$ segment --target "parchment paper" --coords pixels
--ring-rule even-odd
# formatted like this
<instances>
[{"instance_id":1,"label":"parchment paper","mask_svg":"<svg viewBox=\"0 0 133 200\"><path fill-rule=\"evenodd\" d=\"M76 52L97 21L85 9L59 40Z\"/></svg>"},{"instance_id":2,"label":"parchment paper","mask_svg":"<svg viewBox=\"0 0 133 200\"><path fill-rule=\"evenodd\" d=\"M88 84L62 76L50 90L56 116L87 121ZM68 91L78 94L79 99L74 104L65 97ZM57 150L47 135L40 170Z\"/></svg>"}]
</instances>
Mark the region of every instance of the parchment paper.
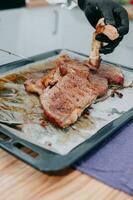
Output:
<instances>
[{"instance_id":1,"label":"parchment paper","mask_svg":"<svg viewBox=\"0 0 133 200\"><path fill-rule=\"evenodd\" d=\"M47 127L43 127L36 123L28 123L23 126L22 131L19 131L12 128L8 126L2 124L0 125L4 127L11 131L11 132L19 137L24 139L28 141L58 154L63 155L67 154L73 149L88 139L92 136L97 133L98 129L99 130L112 121L118 118L127 111L133 108L133 88L122 89L121 91L123 95L123 98L115 97L114 98L110 97L102 102L97 103L92 105L93 110L92 108L90 111L90 115L85 116L79 118L79 120L73 125L69 128L62 130L64 129L57 128L53 126L53 125L49 123ZM133 71L127 71L126 69L122 69L123 73L125 77L125 85L127 85L133 81ZM70 53L69 51L65 51L61 53L66 53L70 55L72 58L85 59L87 59L82 56L77 55L79 54ZM35 64L31 64L24 67L24 69L37 65L37 63ZM44 63L49 60L46 60L45 60L38 63ZM55 58L55 57L48 59L50 60ZM19 69L21 72L22 70Z\"/></svg>"}]
</instances>

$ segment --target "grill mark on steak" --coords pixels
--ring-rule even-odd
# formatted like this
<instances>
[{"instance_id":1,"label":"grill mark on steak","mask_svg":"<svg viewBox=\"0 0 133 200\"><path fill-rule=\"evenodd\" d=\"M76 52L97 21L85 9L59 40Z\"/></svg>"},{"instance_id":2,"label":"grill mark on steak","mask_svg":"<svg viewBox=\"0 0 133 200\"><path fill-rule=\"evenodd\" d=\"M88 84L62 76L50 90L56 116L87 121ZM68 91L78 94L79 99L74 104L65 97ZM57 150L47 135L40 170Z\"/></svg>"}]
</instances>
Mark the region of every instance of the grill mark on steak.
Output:
<instances>
[{"instance_id":1,"label":"grill mark on steak","mask_svg":"<svg viewBox=\"0 0 133 200\"><path fill-rule=\"evenodd\" d=\"M85 108L92 104L92 103L96 98L97 97L95 93L90 88L90 93L89 91L86 97L86 102L81 102L82 104L77 105L69 95L69 94L66 95L62 90L58 90L58 92L56 91L55 90L53 91L58 93L57 94L56 96L54 92L50 90L48 95L48 91L45 90L43 94L42 96L41 94L41 101L42 105L45 110L44 111L50 121L52 120L53 123L53 119L55 124L59 126L64 128L74 123L81 114ZM50 101L46 101L47 97L51 100ZM83 101L83 96L82 99Z\"/></svg>"},{"instance_id":2,"label":"grill mark on steak","mask_svg":"<svg viewBox=\"0 0 133 200\"><path fill-rule=\"evenodd\" d=\"M60 127L63 128L67 127L77 121L78 117L80 117L83 111L93 103L95 102L98 97L102 97L107 93L108 89L108 83L112 83L123 84L124 78L120 70L113 67L109 65L101 65L101 67L97 73L92 73L87 66L83 62L76 60L72 59L67 56L61 56L58 60L57 67L50 72L47 76L43 77L35 82L29 81L29 80L25 83L25 87L28 92L37 92L40 96L40 101L44 111L44 113L51 122Z\"/></svg>"}]
</instances>

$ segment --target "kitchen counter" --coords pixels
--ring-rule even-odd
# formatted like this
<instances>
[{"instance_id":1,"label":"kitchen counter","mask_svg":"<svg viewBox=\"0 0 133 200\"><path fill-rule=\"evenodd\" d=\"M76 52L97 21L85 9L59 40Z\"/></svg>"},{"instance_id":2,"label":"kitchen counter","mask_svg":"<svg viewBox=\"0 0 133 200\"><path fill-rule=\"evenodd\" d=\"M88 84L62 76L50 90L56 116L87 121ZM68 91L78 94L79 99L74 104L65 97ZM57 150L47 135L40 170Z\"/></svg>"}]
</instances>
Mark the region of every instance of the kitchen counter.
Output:
<instances>
[{"instance_id":1,"label":"kitchen counter","mask_svg":"<svg viewBox=\"0 0 133 200\"><path fill-rule=\"evenodd\" d=\"M38 7L47 6L48 4L46 0L30 0L30 1L27 5L27 7L31 8ZM133 20L133 5L128 5L130 6L126 5L128 6L124 6L128 13L130 21L131 20Z\"/></svg>"},{"instance_id":2,"label":"kitchen counter","mask_svg":"<svg viewBox=\"0 0 133 200\"><path fill-rule=\"evenodd\" d=\"M8 50L14 53L16 53L27 57L47 52L56 49L68 49L76 51L88 55L90 51L91 47L92 34L94 30L87 20L83 13L80 9L76 8L72 10L63 9L59 6L45 6L45 7L33 9L22 8L18 9L13 9L2 11L0 13L0 49ZM112 54L109 54L105 56L102 56L103 59L127 66L133 68L133 61L132 57L133 53L133 43L132 39L133 27L133 21L130 21L130 30L128 34ZM19 58L0 52L0 65L8 63L19 59Z\"/></svg>"},{"instance_id":3,"label":"kitchen counter","mask_svg":"<svg viewBox=\"0 0 133 200\"><path fill-rule=\"evenodd\" d=\"M78 171L71 169L69 169L63 172L53 176L42 173L34 169L1 149L0 150L0 200L25 200L23 199L30 200L70 200L106 200L104 199L111 200L132 200L133 198L122 192L115 190L100 182Z\"/></svg>"},{"instance_id":4,"label":"kitchen counter","mask_svg":"<svg viewBox=\"0 0 133 200\"><path fill-rule=\"evenodd\" d=\"M15 8L17 8L27 6L29 8L34 8L48 6L48 4L46 0L30 0L30 1L26 3L26 1L24 0L18 0L20 1L15 0L5 1L6 0L1 0L0 6L0 10ZM128 13L130 21L131 20L133 20L133 6L129 5L131 6L125 6L126 9Z\"/></svg>"}]
</instances>

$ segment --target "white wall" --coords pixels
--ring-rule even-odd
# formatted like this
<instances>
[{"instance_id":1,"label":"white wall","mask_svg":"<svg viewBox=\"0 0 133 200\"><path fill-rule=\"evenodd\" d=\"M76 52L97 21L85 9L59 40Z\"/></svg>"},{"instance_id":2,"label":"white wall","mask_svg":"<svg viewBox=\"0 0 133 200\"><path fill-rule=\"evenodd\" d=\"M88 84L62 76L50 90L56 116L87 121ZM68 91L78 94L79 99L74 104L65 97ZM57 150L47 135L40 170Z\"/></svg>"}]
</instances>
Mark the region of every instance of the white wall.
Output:
<instances>
[{"instance_id":1,"label":"white wall","mask_svg":"<svg viewBox=\"0 0 133 200\"><path fill-rule=\"evenodd\" d=\"M91 46L92 33L94 30L88 22L83 13L80 9L76 8L72 10L62 9L64 8L56 7L50 7L34 9L29 9L23 8L4 11L0 11L0 48L10 50L16 52L25 56L30 56L49 51L55 49L61 48L65 48L77 51L89 55L90 50ZM114 53L104 56L102 55L103 59L111 61L122 64L128 66L133 67L133 31L133 22L130 22L130 31L129 33L117 48ZM0 52L0 64L4 64L17 59L16 57L10 56L4 53Z\"/></svg>"},{"instance_id":2,"label":"white wall","mask_svg":"<svg viewBox=\"0 0 133 200\"><path fill-rule=\"evenodd\" d=\"M45 7L47 8L29 9L23 8L10 10L0 11L0 49L11 50L9 51L15 52L21 55L27 56L31 56L52 50L56 49L61 48L61 41L62 43L61 34L61 23L59 28L60 19L59 14L57 11L56 7ZM0 64L4 64L18 59L17 57L11 56L0 51Z\"/></svg>"}]
</instances>

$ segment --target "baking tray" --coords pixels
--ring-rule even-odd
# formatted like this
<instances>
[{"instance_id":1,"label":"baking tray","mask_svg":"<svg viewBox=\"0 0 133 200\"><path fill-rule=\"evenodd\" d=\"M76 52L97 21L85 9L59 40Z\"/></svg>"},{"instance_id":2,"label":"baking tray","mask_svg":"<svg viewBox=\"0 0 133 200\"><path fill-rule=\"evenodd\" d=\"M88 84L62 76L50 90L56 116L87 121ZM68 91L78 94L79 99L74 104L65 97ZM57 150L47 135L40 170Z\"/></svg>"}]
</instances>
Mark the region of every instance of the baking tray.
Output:
<instances>
[{"instance_id":1,"label":"baking tray","mask_svg":"<svg viewBox=\"0 0 133 200\"><path fill-rule=\"evenodd\" d=\"M35 168L47 173L60 171L70 166L84 155L89 152L91 153L93 149L97 150L100 144L104 142L109 138L115 135L119 129L129 122L129 121L133 119L133 107L132 109L125 113L120 117L107 125L100 130L93 136L92 137L81 144L69 153L66 155L59 155L55 153L49 151L35 145L22 139L21 139L13 134L5 128L1 126L0 127L0 147L17 157ZM0 66L0 73L4 73L10 70L32 63L43 60L50 57L58 55L61 53L62 49L58 49L60 50L56 50L46 53L42 54L32 57L30 57L29 61L27 60L22 60L14 62ZM74 53L87 57L88 56L75 52ZM129 69L128 68L128 67L120 66L121 67Z\"/></svg>"}]
</instances>

